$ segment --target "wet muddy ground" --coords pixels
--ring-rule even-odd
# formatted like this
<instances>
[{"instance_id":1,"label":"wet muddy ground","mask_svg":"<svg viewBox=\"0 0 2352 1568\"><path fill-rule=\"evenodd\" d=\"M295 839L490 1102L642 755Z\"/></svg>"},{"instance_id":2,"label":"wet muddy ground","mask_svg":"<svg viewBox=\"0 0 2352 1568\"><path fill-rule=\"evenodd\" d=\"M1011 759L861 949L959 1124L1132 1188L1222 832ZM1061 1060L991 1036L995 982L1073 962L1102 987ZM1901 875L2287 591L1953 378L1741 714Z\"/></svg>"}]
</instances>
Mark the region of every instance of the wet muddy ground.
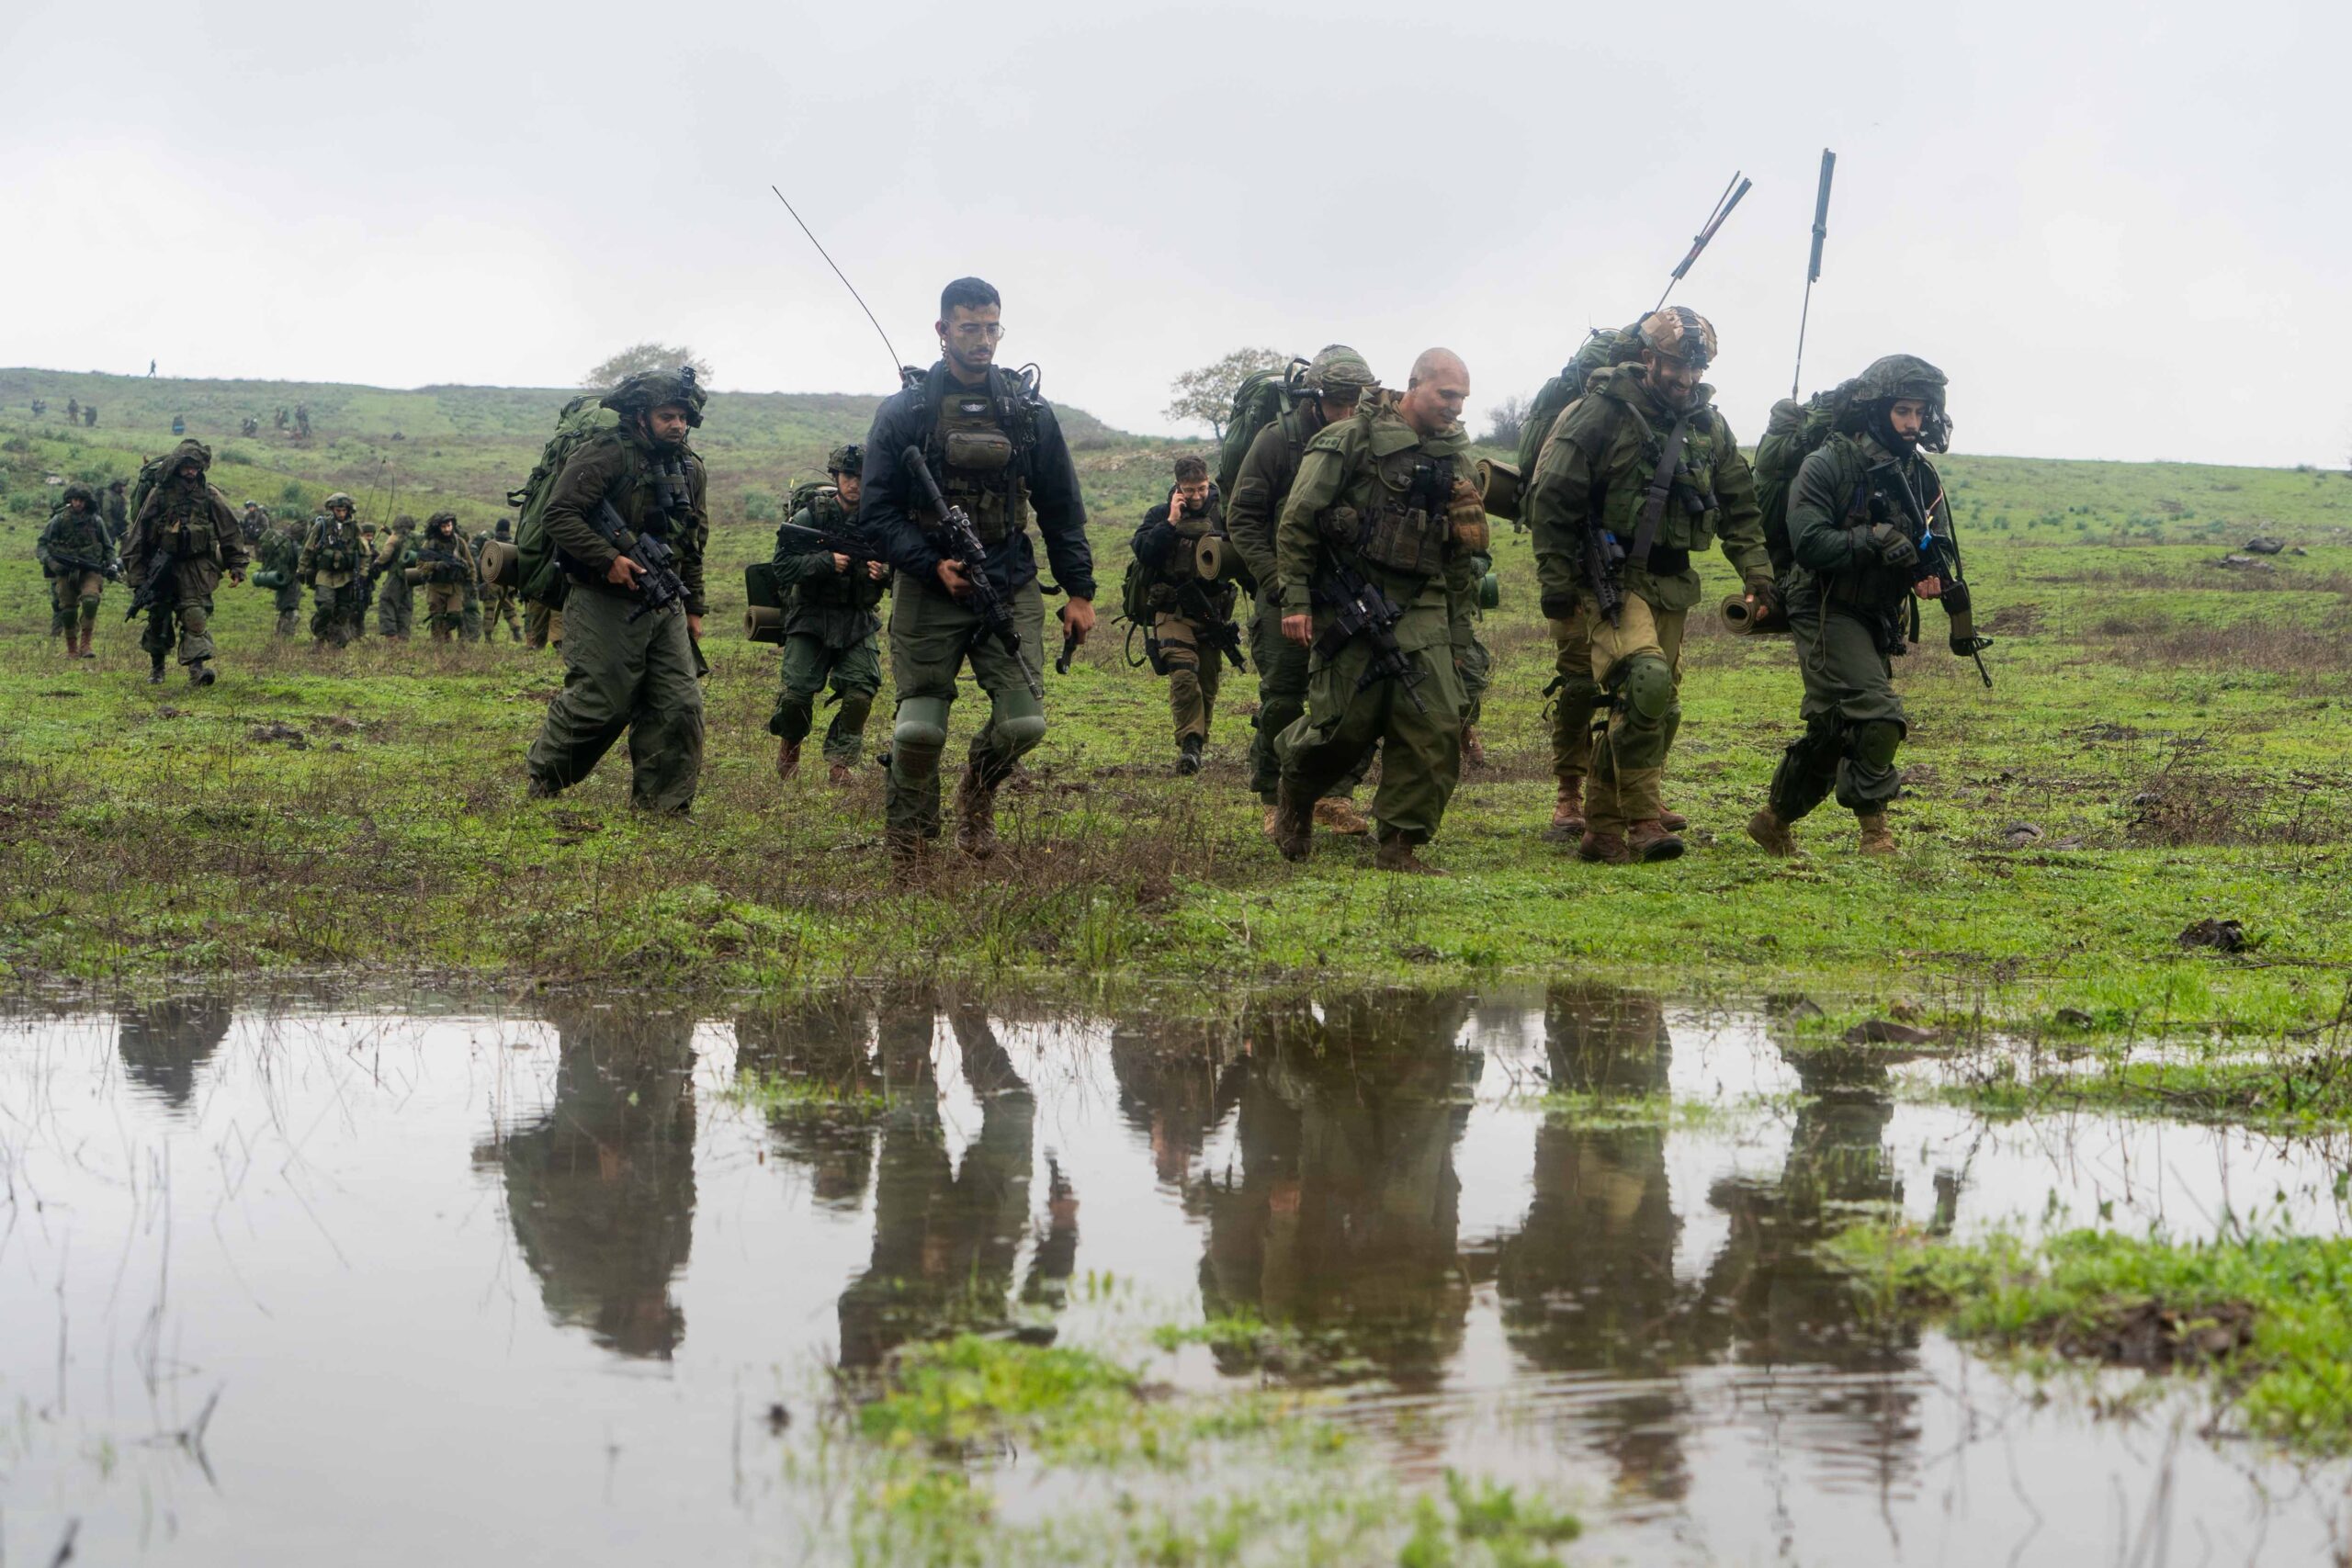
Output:
<instances>
[{"instance_id":1,"label":"wet muddy ground","mask_svg":"<svg viewBox=\"0 0 2352 1568\"><path fill-rule=\"evenodd\" d=\"M1940 1336L1859 1313L1857 1289L1811 1250L1849 1220L1895 1212L1951 1235L2065 1224L2201 1237L2252 1222L2337 1235L2344 1150L2226 1128L2089 1113L1989 1122L1933 1095L1955 1064L1794 1040L1763 1014L1688 1010L1637 995L1539 987L1475 995L1355 994L1244 1008L1220 1022L1113 1018L930 997L722 1017L567 998L532 1015L243 1009L217 999L0 1020L0 1562L797 1562L839 1558L839 1421L902 1347L961 1332L1104 1350L1180 1393L1311 1388L1396 1487L1459 1471L1540 1491L1584 1519L1571 1562L2327 1562L2344 1550L2352 1469L2205 1435L2204 1404L2120 1371L2037 1385ZM1066 1506L1067 1490L1020 1485L1026 1455L993 1456L1008 1519Z\"/></svg>"}]
</instances>

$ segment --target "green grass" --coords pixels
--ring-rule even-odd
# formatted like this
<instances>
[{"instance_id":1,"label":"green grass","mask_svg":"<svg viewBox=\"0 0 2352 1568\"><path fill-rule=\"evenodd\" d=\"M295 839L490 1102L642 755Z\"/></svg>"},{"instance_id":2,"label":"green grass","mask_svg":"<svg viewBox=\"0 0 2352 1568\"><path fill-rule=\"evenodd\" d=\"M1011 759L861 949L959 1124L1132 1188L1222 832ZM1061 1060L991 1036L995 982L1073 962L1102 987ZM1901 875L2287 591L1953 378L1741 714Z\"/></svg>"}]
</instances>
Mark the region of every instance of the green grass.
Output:
<instances>
[{"instance_id":1,"label":"green grass","mask_svg":"<svg viewBox=\"0 0 2352 1568\"><path fill-rule=\"evenodd\" d=\"M1877 1311L1941 1322L1958 1336L2014 1352L2043 1372L2067 1358L2177 1370L2209 1385L2217 1426L2296 1449L2332 1455L2352 1450L2352 1239L2253 1235L2198 1245L2080 1229L2030 1242L2009 1233L1965 1245L1933 1240L1907 1226L1862 1224L1845 1231L1829 1244L1830 1256L1855 1275L1856 1288Z\"/></svg>"},{"instance_id":2,"label":"green grass","mask_svg":"<svg viewBox=\"0 0 2352 1568\"><path fill-rule=\"evenodd\" d=\"M718 395L703 433L718 502L707 774L692 823L634 818L614 765L560 802L526 803L519 761L560 668L514 647L365 646L330 656L271 642L266 594L223 589L220 686L146 688L131 632L109 608L94 667L55 659L30 547L53 473L100 478L169 443L155 423L198 395L279 400L294 391L227 383L165 386L0 371L0 964L22 978L154 985L172 976L330 967L793 992L842 981L937 978L1085 988L1120 984L1476 983L1502 973L1561 972L1719 996L1803 990L1853 1009L1911 996L1932 1012L2030 1026L2070 1008L2114 1034L2276 1043L2335 1016L2352 948L2345 847L2352 827L2352 484L2335 475L1963 457L1949 464L1998 689L1929 640L1899 669L1913 718L1895 860L1863 862L1834 807L1800 826L1807 860L1770 862L1739 834L1796 722L1790 646L1694 627L1668 798L1694 819L1693 852L1668 865L1607 871L1537 840L1551 797L1541 691L1552 663L1523 536L1498 540L1506 602L1483 625L1498 663L1486 722L1493 765L1466 778L1430 857L1453 877L1404 881L1372 872L1370 844L1324 839L1303 869L1274 857L1242 781L1253 680L1230 681L1201 778L1176 778L1161 687L1102 640L1049 689L1052 734L1004 802L1011 860L894 887L879 843L881 778L868 766L847 791L772 777L775 654L734 634L740 566L769 547L743 497L780 488L861 423L869 400ZM483 520L526 468L560 391L310 389L315 443L226 440L223 483L234 498L349 488L396 450L405 487ZM1160 488L1170 448L1094 430L1080 458L1107 597L1135 517ZM2178 948L2180 929L2206 915L2243 919L2260 946L2235 957ZM77 386L105 410L98 431L68 433L21 413L35 378L55 411ZM2260 574L2215 568L2221 547L2258 530L2304 547ZM971 695L956 705L955 754L978 721ZM269 724L291 725L307 745L254 739ZM888 736L888 692L868 740Z\"/></svg>"}]
</instances>

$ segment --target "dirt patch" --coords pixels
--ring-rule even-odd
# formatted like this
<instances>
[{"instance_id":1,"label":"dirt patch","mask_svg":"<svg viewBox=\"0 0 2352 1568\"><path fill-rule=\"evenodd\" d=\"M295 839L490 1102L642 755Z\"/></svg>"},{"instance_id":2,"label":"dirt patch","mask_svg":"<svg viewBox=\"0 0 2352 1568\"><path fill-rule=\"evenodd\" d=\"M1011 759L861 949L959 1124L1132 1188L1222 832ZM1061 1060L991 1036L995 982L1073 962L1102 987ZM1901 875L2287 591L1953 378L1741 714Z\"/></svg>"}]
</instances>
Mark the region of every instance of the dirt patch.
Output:
<instances>
[{"instance_id":1,"label":"dirt patch","mask_svg":"<svg viewBox=\"0 0 2352 1568\"><path fill-rule=\"evenodd\" d=\"M2148 1371L2163 1371L2224 1359L2252 1345L2256 1310L2245 1302L2225 1302L2211 1305L2179 1306L2143 1302L2084 1320L2073 1319L2048 1323L2042 1342L2064 1356Z\"/></svg>"}]
</instances>

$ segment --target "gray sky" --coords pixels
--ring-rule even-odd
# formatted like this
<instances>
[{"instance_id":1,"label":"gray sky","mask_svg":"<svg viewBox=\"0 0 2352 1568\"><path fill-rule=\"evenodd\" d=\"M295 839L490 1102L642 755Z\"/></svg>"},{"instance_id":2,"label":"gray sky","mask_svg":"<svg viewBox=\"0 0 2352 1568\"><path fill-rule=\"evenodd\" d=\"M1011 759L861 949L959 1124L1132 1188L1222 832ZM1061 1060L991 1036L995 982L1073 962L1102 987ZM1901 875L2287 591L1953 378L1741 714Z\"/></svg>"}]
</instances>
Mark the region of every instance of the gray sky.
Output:
<instances>
[{"instance_id":1,"label":"gray sky","mask_svg":"<svg viewBox=\"0 0 2352 1568\"><path fill-rule=\"evenodd\" d=\"M0 9L0 364L381 383L567 384L612 348L647 337L692 342L732 389L882 391L893 385L881 344L766 188L780 183L867 298L905 357L929 362L939 284L973 271L1004 291L1008 361L1042 363L1047 393L1134 430L1163 430L1169 378L1234 346L1354 343L1392 379L1431 343L1466 356L1476 410L1534 390L1588 327L1643 312L1736 166L1757 186L1674 298L1715 320L1721 402L1746 440L1789 385L1819 150L1840 154L1825 275L1815 294L1806 390L1902 349L1947 369L1962 451L2342 466L2352 445L2352 397L2339 388L2352 236L2342 170L2347 13L2314 4L1635 6L1148 4L514 5L417 0L143 4L21 0Z\"/></svg>"}]
</instances>

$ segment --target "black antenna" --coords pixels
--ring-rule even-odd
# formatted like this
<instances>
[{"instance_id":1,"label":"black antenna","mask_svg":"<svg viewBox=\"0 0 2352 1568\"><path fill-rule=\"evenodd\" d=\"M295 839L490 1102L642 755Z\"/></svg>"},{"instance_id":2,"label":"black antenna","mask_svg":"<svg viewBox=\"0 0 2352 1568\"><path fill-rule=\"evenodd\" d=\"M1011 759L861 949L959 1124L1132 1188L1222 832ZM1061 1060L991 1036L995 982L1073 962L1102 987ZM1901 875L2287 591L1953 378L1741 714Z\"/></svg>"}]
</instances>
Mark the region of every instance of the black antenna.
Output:
<instances>
[{"instance_id":1,"label":"black antenna","mask_svg":"<svg viewBox=\"0 0 2352 1568\"><path fill-rule=\"evenodd\" d=\"M1823 252L1826 235L1826 216L1830 200L1836 156L1833 151L1824 148L1821 160L1815 217L1813 224L1810 256L1791 393L1792 400L1799 397L1803 349L1808 323L1811 288L1821 274Z\"/></svg>"},{"instance_id":2,"label":"black antenna","mask_svg":"<svg viewBox=\"0 0 2352 1568\"><path fill-rule=\"evenodd\" d=\"M784 197L779 188L772 184L771 188L835 275L843 284L876 329L891 358L894 376L901 376L902 363L877 320L858 293L787 199Z\"/></svg>"},{"instance_id":3,"label":"black antenna","mask_svg":"<svg viewBox=\"0 0 2352 1568\"><path fill-rule=\"evenodd\" d=\"M1753 185L1736 170L1684 258L1672 269L1668 285L1653 312L1662 308L1672 289L1687 274L1724 221Z\"/></svg>"}]
</instances>

